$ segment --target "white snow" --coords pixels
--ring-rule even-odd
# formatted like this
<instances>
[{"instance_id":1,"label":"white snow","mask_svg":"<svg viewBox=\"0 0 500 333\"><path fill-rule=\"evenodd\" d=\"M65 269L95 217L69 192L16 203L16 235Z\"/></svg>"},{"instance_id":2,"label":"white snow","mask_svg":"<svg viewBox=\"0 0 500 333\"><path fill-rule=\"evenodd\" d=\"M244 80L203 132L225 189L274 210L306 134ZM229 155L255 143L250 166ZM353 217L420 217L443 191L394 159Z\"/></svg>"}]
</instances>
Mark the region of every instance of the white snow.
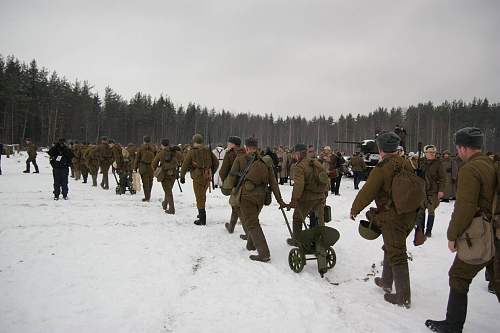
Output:
<instances>
[{"instance_id":1,"label":"white snow","mask_svg":"<svg viewBox=\"0 0 500 333\"><path fill-rule=\"evenodd\" d=\"M53 201L51 168L44 152L38 158L41 174L23 174L25 156L2 157L2 174L0 183L0 332L296 332L430 332L424 325L425 319L444 319L448 292L447 272L454 257L447 249L446 229L453 205L444 203L438 209L433 237L424 246L416 248L408 237L408 250L414 259L410 262L412 295L412 308L408 310L383 302L383 292L373 284L372 264L378 274L381 270L382 240L366 241L357 234L357 224L348 219L349 208L355 195L351 179L343 180L340 197L328 197L328 203L333 207L333 221L328 225L341 231L341 238L336 245L337 265L321 279L315 261L309 261L302 273L296 275L288 266L287 257L290 249L285 242L288 232L275 202L262 210L261 221L270 247L272 259L270 263L251 262L239 236L241 225L237 226L235 234L229 235L223 226L231 214L226 198L217 190L208 195L206 228L192 225L196 212L190 180L183 187L183 194L174 186L177 215L164 215L160 202L163 196L161 185L155 181L152 203L141 203L142 194L116 196L113 188L107 191L70 179L70 201ZM472 283L465 332L496 332L500 326L499 307L495 296L487 292L487 285L482 271ZM281 186L284 197L288 200L291 194L291 186Z\"/></svg>"}]
</instances>

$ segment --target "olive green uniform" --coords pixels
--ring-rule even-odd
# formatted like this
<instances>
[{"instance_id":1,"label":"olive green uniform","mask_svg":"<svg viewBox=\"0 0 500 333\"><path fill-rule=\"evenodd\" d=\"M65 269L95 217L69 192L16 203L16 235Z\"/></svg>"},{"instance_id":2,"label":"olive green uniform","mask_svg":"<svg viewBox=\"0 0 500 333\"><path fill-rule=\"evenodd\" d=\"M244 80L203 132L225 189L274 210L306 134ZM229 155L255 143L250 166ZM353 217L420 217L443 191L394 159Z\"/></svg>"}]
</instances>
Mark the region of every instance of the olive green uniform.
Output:
<instances>
[{"instance_id":1,"label":"olive green uniform","mask_svg":"<svg viewBox=\"0 0 500 333\"><path fill-rule=\"evenodd\" d=\"M206 192L210 184L211 176L218 168L219 162L217 158L206 146L195 144L193 148L187 152L182 164L180 178L185 178L185 174L189 171L193 180L193 187L195 194L197 209L205 209L206 199Z\"/></svg>"},{"instance_id":2,"label":"olive green uniform","mask_svg":"<svg viewBox=\"0 0 500 333\"><path fill-rule=\"evenodd\" d=\"M485 155L479 153L472 156L461 168L458 175L458 181L456 202L454 208L447 232L447 237L449 241L456 241L466 230L470 225L474 217L482 213L490 218L492 211L492 204L496 182L496 176L493 161ZM462 261L456 256L454 262L449 271L449 287L459 292L467 294L469 286L476 274L484 268L488 263L477 265L468 264ZM500 209L497 207L497 215Z\"/></svg>"},{"instance_id":3,"label":"olive green uniform","mask_svg":"<svg viewBox=\"0 0 500 333\"><path fill-rule=\"evenodd\" d=\"M318 220L319 225L324 225L324 210L326 198L325 194L328 190L328 184L321 184L317 178L320 170L326 172L326 171L318 160L306 157L294 165L293 189L291 201L293 207L295 207L293 217L293 234L294 238L302 229L302 226L308 214L313 213Z\"/></svg>"},{"instance_id":4,"label":"olive green uniform","mask_svg":"<svg viewBox=\"0 0 500 333\"><path fill-rule=\"evenodd\" d=\"M456 194L456 183L458 175L458 166L456 160L450 157L441 159L446 178L446 185L444 189L444 199L450 199L455 198Z\"/></svg>"},{"instance_id":5,"label":"olive green uniform","mask_svg":"<svg viewBox=\"0 0 500 333\"><path fill-rule=\"evenodd\" d=\"M81 177L81 157L80 152L82 148L83 147L79 144L74 144L71 149L73 153L72 163L71 167L75 180L79 180Z\"/></svg>"},{"instance_id":6,"label":"olive green uniform","mask_svg":"<svg viewBox=\"0 0 500 333\"><path fill-rule=\"evenodd\" d=\"M88 145L86 144L82 144L80 148L78 153L78 157L80 164L80 168L81 174L83 178L83 183L87 183L88 174L89 174L87 166L85 160L85 154L88 148Z\"/></svg>"},{"instance_id":7,"label":"olive green uniform","mask_svg":"<svg viewBox=\"0 0 500 333\"><path fill-rule=\"evenodd\" d=\"M224 181L228 176L236 158L245 154L244 150L239 147L236 147L229 150L225 153L221 167L219 171L219 176L223 184ZM232 233L239 217L239 207L235 207L231 206L232 211L230 221L227 227L226 227L230 233Z\"/></svg>"},{"instance_id":8,"label":"olive green uniform","mask_svg":"<svg viewBox=\"0 0 500 333\"><path fill-rule=\"evenodd\" d=\"M156 154L156 150L155 146L150 143L145 143L140 146L137 152L134 165L134 170L139 172L143 185L144 193L145 197L144 200L149 201L151 197L151 193L152 189L154 172L152 167L152 163Z\"/></svg>"},{"instance_id":9,"label":"olive green uniform","mask_svg":"<svg viewBox=\"0 0 500 333\"><path fill-rule=\"evenodd\" d=\"M172 190L173 187L177 178L177 168L179 161L182 157L181 153L175 150L170 147L163 147L156 155L152 163L152 169L155 170L159 167L161 170L158 175L157 179L162 185L164 192L164 201L162 202L162 206L165 211L170 214L175 214L175 208L173 195Z\"/></svg>"},{"instance_id":10,"label":"olive green uniform","mask_svg":"<svg viewBox=\"0 0 500 333\"><path fill-rule=\"evenodd\" d=\"M36 145L32 143L28 143L26 149L28 155L28 159L26 161L26 168L25 173L29 173L30 171L30 163L32 163L35 169L35 172L37 173L40 171L36 162L37 153L37 149L38 149Z\"/></svg>"},{"instance_id":11,"label":"olive green uniform","mask_svg":"<svg viewBox=\"0 0 500 333\"><path fill-rule=\"evenodd\" d=\"M97 186L97 178L99 167L99 161L97 153L97 147L94 145L90 145L86 150L84 154L84 159L88 170L91 175L92 179L92 186Z\"/></svg>"},{"instance_id":12,"label":"olive green uniform","mask_svg":"<svg viewBox=\"0 0 500 333\"><path fill-rule=\"evenodd\" d=\"M353 202L351 210L351 216L356 216L369 204L374 200L377 206L375 215L372 221L381 228L384 244L382 248L384 252L382 280L382 285L378 285L386 289L391 291L393 282L395 282L396 290L396 294L390 294L383 297L387 300L392 303L389 299L394 296L401 305L409 306L411 302L410 282L407 258L406 239L413 229L417 212L412 212L398 215L392 203L391 192L392 182L396 168L403 169L413 173L413 169L410 163L400 156L390 155L383 158L371 172L364 186L363 186Z\"/></svg>"},{"instance_id":13,"label":"olive green uniform","mask_svg":"<svg viewBox=\"0 0 500 333\"><path fill-rule=\"evenodd\" d=\"M234 177L232 183L236 185L236 176L246 169L252 159L255 159L249 168L241 187L240 206L240 217L243 224L248 235L247 244L247 249L251 249L256 248L260 257L269 260L270 254L266 239L259 222L259 215L264 205L267 187L270 186L273 193L278 202L283 203L278 185L271 165L269 166L254 153L250 153L237 157L231 169L229 177Z\"/></svg>"},{"instance_id":14,"label":"olive green uniform","mask_svg":"<svg viewBox=\"0 0 500 333\"><path fill-rule=\"evenodd\" d=\"M104 189L109 189L109 178L108 176L110 167L113 162L113 153L111 148L108 143L102 143L97 146L96 151L97 156L99 161L99 165L101 172L102 176L101 187Z\"/></svg>"}]
</instances>

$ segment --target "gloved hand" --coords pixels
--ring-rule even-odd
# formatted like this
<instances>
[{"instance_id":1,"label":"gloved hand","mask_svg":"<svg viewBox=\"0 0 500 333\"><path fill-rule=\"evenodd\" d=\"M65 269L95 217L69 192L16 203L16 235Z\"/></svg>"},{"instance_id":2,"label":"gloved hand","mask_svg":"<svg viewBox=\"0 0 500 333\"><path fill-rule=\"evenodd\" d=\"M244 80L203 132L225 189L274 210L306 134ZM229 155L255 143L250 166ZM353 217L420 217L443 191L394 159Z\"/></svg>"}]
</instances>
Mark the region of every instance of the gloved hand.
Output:
<instances>
[{"instance_id":1,"label":"gloved hand","mask_svg":"<svg viewBox=\"0 0 500 333\"><path fill-rule=\"evenodd\" d=\"M294 208L293 209L297 208L298 203L296 202L298 201L293 200L289 203L288 208L290 209Z\"/></svg>"},{"instance_id":2,"label":"gloved hand","mask_svg":"<svg viewBox=\"0 0 500 333\"><path fill-rule=\"evenodd\" d=\"M279 203L279 209L287 208L287 204L282 200L281 200L277 203Z\"/></svg>"},{"instance_id":3,"label":"gloved hand","mask_svg":"<svg viewBox=\"0 0 500 333\"><path fill-rule=\"evenodd\" d=\"M181 184L185 184L185 178L180 178L180 182Z\"/></svg>"}]
</instances>

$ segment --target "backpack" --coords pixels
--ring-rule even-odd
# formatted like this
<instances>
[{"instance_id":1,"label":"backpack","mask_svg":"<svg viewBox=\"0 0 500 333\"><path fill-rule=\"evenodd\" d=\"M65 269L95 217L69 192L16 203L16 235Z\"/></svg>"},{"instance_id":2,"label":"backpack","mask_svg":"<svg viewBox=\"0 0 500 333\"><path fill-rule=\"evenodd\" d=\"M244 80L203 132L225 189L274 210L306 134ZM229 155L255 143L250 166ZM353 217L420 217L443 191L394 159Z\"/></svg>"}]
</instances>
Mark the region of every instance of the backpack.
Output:
<instances>
[{"instance_id":1,"label":"backpack","mask_svg":"<svg viewBox=\"0 0 500 333\"><path fill-rule=\"evenodd\" d=\"M311 159L309 165L313 168L313 173L312 182L309 184L307 184L307 190L317 193L324 192L328 190L328 185L330 184L330 180L328 174L328 173L319 161L315 159Z\"/></svg>"},{"instance_id":2,"label":"backpack","mask_svg":"<svg viewBox=\"0 0 500 333\"><path fill-rule=\"evenodd\" d=\"M142 151L141 158L141 162L149 164L152 163L153 159L154 159L155 155L153 151L149 149Z\"/></svg>"},{"instance_id":3,"label":"backpack","mask_svg":"<svg viewBox=\"0 0 500 333\"><path fill-rule=\"evenodd\" d=\"M175 154L176 153L169 149L164 151L164 159L161 163L161 166L163 170L167 172L167 175L174 175L177 168L177 159L175 158Z\"/></svg>"},{"instance_id":4,"label":"backpack","mask_svg":"<svg viewBox=\"0 0 500 333\"><path fill-rule=\"evenodd\" d=\"M391 199L397 214L399 215L411 212L414 212L421 207L426 197L425 188L425 180L418 176L413 172L405 169L399 165L395 167L391 188Z\"/></svg>"}]
</instances>

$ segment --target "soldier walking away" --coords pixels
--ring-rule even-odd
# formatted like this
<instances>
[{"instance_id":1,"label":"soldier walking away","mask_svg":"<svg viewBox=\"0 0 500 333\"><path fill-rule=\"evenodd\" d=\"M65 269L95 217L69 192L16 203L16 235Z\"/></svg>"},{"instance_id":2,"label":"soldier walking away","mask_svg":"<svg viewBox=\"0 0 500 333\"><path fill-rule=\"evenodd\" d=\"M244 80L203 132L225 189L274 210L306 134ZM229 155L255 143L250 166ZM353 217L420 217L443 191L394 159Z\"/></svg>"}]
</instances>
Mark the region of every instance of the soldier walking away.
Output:
<instances>
[{"instance_id":1,"label":"soldier walking away","mask_svg":"<svg viewBox=\"0 0 500 333\"><path fill-rule=\"evenodd\" d=\"M447 232L448 247L451 252L457 254L449 271L449 284L450 288L445 321L427 320L424 324L434 332L449 333L462 332L466 318L469 286L476 275L491 262L491 258L471 253L464 257L473 248L485 248L492 244L486 244L487 240L481 237L469 239L468 235L473 224L493 222L492 215L497 214L497 222L499 212L498 195L495 195L495 190L498 191L497 171L494 162L481 152L483 141L483 134L479 128L466 127L456 132L454 138L458 156L466 163L461 167L458 177L457 198ZM496 237L496 253L499 253L499 241ZM496 206L496 212L492 212ZM497 199L496 204L493 199ZM468 259L477 259L472 261Z\"/></svg>"},{"instance_id":2,"label":"soldier walking away","mask_svg":"<svg viewBox=\"0 0 500 333\"><path fill-rule=\"evenodd\" d=\"M456 185L458 174L458 167L457 163L455 159L451 157L449 151L444 151L443 156L441 160L445 173L446 177L446 185L444 191L444 195L441 201L444 202L448 202L455 199Z\"/></svg>"},{"instance_id":3,"label":"soldier walking away","mask_svg":"<svg viewBox=\"0 0 500 333\"><path fill-rule=\"evenodd\" d=\"M371 172L365 184L358 193L351 207L351 219L355 220L356 216L374 200L377 207L371 219L381 228L384 244L382 248L384 253L382 278L376 278L375 283L385 291L384 299L388 302L409 308L411 304L410 280L407 260L406 239L413 229L416 215L416 209L408 213L398 214L391 198L392 182L396 169L406 171L413 174L413 169L409 162L398 155L397 148L400 143L399 137L393 132L386 132L378 136L376 140L382 160L377 165ZM396 289L396 294L391 293L393 281Z\"/></svg>"},{"instance_id":4,"label":"soldier walking away","mask_svg":"<svg viewBox=\"0 0 500 333\"><path fill-rule=\"evenodd\" d=\"M293 229L292 238L287 239L287 243L292 246L297 246L296 236L302 231L302 225L309 214L313 214L317 222L320 226L324 226L324 210L326 202L326 196L325 194L328 190L329 179L326 170L319 161L314 158L308 157L307 146L304 144L298 144L294 146L293 154L293 158L296 162L294 167L293 188L291 201L288 207L294 209L293 220Z\"/></svg>"},{"instance_id":5,"label":"soldier walking away","mask_svg":"<svg viewBox=\"0 0 500 333\"><path fill-rule=\"evenodd\" d=\"M152 167L152 163L154 159L156 154L156 150L155 146L151 142L151 138L148 136L143 136L143 143L140 147L137 152L135 161L134 166L134 170L139 172L143 184L144 194L143 202L149 202L151 198L151 194L153 183L154 171Z\"/></svg>"},{"instance_id":6,"label":"soldier walking away","mask_svg":"<svg viewBox=\"0 0 500 333\"><path fill-rule=\"evenodd\" d=\"M401 141L400 144L403 148L403 151L407 150L406 149L406 139L407 133L405 129L399 125L396 125L394 132L399 136Z\"/></svg>"},{"instance_id":7,"label":"soldier walking away","mask_svg":"<svg viewBox=\"0 0 500 333\"><path fill-rule=\"evenodd\" d=\"M162 203L163 210L168 214L175 214L175 207L172 189L178 176L177 171L178 164L182 157L180 152L169 145L169 139L161 139L161 150L156 155L152 163L152 168L155 172L158 182L161 182L164 192L164 200Z\"/></svg>"},{"instance_id":8,"label":"soldier walking away","mask_svg":"<svg viewBox=\"0 0 500 333\"><path fill-rule=\"evenodd\" d=\"M36 170L32 173L39 173L39 169L37 164L36 162L37 150L37 146L33 143L32 143L31 139L28 138L25 140L26 144L26 150L28 155L28 159L26 161L26 167L25 171L22 172L25 173L30 173L30 164L32 163L35 169Z\"/></svg>"},{"instance_id":9,"label":"soldier walking away","mask_svg":"<svg viewBox=\"0 0 500 333\"><path fill-rule=\"evenodd\" d=\"M81 175L83 179L83 183L87 183L88 175L89 173L85 158L85 154L89 147L89 146L88 142L84 142L79 150L79 156L78 156L80 163L80 167Z\"/></svg>"},{"instance_id":10,"label":"soldier walking away","mask_svg":"<svg viewBox=\"0 0 500 333\"><path fill-rule=\"evenodd\" d=\"M346 162L340 151L336 154L337 160L337 175L335 178L333 192L334 190L334 195L339 196L340 185L344 171L345 164Z\"/></svg>"},{"instance_id":11,"label":"soldier walking away","mask_svg":"<svg viewBox=\"0 0 500 333\"><path fill-rule=\"evenodd\" d=\"M99 167L101 171L102 176L101 187L106 190L109 190L109 180L108 173L109 175L109 170L113 162L113 153L109 144L108 137L101 137L101 143L97 146L96 151L97 156L99 161Z\"/></svg>"},{"instance_id":12,"label":"soldier walking away","mask_svg":"<svg viewBox=\"0 0 500 333\"><path fill-rule=\"evenodd\" d=\"M119 143L115 143L112 139L109 144L111 149L113 158L112 169L113 174L118 175L117 180L118 178L116 192L118 194L124 194L126 190L127 180L126 166L127 167L123 154L121 145Z\"/></svg>"},{"instance_id":13,"label":"soldier walking away","mask_svg":"<svg viewBox=\"0 0 500 333\"><path fill-rule=\"evenodd\" d=\"M71 167L73 176L74 175L74 180L80 180L81 176L81 165L80 154L81 146L78 141L75 141L71 148L70 148L73 154L72 166Z\"/></svg>"},{"instance_id":14,"label":"soldier walking away","mask_svg":"<svg viewBox=\"0 0 500 333\"><path fill-rule=\"evenodd\" d=\"M270 253L265 236L259 222L259 215L266 201L267 191L271 190L280 206L281 209L287 206L282 199L278 184L274 175L272 159L268 157L261 158L257 153L258 147L258 141L254 138L247 138L245 144L246 154L237 157L232 167L229 175L231 184L236 184L235 190L240 193L239 198L235 200L234 204L240 206L240 217L248 235L246 247L249 251L257 249L258 255L250 255L250 259L256 261L266 262L270 260ZM237 175L239 175L238 181L236 182Z\"/></svg>"},{"instance_id":15,"label":"soldier walking away","mask_svg":"<svg viewBox=\"0 0 500 333\"><path fill-rule=\"evenodd\" d=\"M199 225L206 225L206 212L205 208L206 200L206 192L210 185L211 178L213 173L216 172L219 163L217 158L203 143L203 137L199 134L195 134L192 139L193 145L192 149L190 149L185 157L181 168L180 179L181 183L185 184L185 175L189 170L193 181L193 188L195 193L196 203L198 211L198 219L194 221L194 224Z\"/></svg>"},{"instance_id":16,"label":"soldier walking away","mask_svg":"<svg viewBox=\"0 0 500 333\"><path fill-rule=\"evenodd\" d=\"M436 147L433 145L428 145L424 147L425 158L422 162L421 166L426 185L426 199L424 202L424 207L419 211L416 224L418 228L425 232L426 237L432 237L432 230L435 219L435 211L439 205L441 198L443 198L446 185L446 177L442 163L436 157ZM427 223L425 221L425 210L428 210Z\"/></svg>"},{"instance_id":17,"label":"soldier walking away","mask_svg":"<svg viewBox=\"0 0 500 333\"><path fill-rule=\"evenodd\" d=\"M92 185L93 187L97 187L97 179L99 168L99 161L97 153L97 146L95 145L89 145L84 154L84 159L89 173L90 173L92 180Z\"/></svg>"},{"instance_id":18,"label":"soldier walking away","mask_svg":"<svg viewBox=\"0 0 500 333\"><path fill-rule=\"evenodd\" d=\"M232 165L238 156L245 155L245 151L241 147L241 138L237 136L231 136L228 138L227 149L223 159L222 164L219 170L219 176L223 185L223 183L229 175ZM239 217L239 207L235 207L231 206L231 215L229 223L225 223L225 227L229 233L233 233Z\"/></svg>"},{"instance_id":19,"label":"soldier walking away","mask_svg":"<svg viewBox=\"0 0 500 333\"><path fill-rule=\"evenodd\" d=\"M61 138L49 151L48 154L50 157L50 163L53 169L54 189L53 193L54 195L54 200L59 200L59 196L62 192L63 199L66 200L68 199L68 181L69 169L72 163L73 153L65 144L65 139Z\"/></svg>"},{"instance_id":20,"label":"soldier walking away","mask_svg":"<svg viewBox=\"0 0 500 333\"><path fill-rule=\"evenodd\" d=\"M363 178L363 175L366 169L366 165L363 158L359 152L356 152L352 158L351 158L350 162L353 173L354 187L355 190L359 190L359 184Z\"/></svg>"}]
</instances>

